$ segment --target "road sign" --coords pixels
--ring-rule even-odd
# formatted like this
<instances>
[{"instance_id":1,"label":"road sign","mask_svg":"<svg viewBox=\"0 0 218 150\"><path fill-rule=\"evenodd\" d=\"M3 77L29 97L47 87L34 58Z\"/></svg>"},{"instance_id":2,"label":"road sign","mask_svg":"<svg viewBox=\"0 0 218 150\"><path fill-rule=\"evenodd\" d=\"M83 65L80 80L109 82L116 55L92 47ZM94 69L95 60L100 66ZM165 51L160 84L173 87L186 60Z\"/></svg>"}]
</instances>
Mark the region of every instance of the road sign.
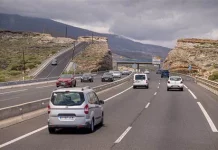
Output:
<instances>
[{"instance_id":1,"label":"road sign","mask_svg":"<svg viewBox=\"0 0 218 150\"><path fill-rule=\"evenodd\" d=\"M188 70L191 70L192 68L192 66L190 64L188 67Z\"/></svg>"},{"instance_id":2,"label":"road sign","mask_svg":"<svg viewBox=\"0 0 218 150\"><path fill-rule=\"evenodd\" d=\"M161 64L161 58L157 56L153 56L152 59L152 64L159 65Z\"/></svg>"},{"instance_id":3,"label":"road sign","mask_svg":"<svg viewBox=\"0 0 218 150\"><path fill-rule=\"evenodd\" d=\"M132 67L132 68L136 69L137 68L137 64L133 64Z\"/></svg>"}]
</instances>

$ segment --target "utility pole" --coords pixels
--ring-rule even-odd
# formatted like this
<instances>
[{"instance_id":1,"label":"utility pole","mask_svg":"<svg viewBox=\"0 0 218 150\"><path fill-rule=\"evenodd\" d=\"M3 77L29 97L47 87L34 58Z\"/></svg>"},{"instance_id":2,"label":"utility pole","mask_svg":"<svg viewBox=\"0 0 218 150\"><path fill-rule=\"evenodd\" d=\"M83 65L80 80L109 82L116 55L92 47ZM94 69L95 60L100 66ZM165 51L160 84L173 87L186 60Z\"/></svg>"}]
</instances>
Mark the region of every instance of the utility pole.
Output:
<instances>
[{"instance_id":1,"label":"utility pole","mask_svg":"<svg viewBox=\"0 0 218 150\"><path fill-rule=\"evenodd\" d=\"M67 28L67 24L66 26L65 37L67 37L67 31L68 33Z\"/></svg>"},{"instance_id":2,"label":"utility pole","mask_svg":"<svg viewBox=\"0 0 218 150\"><path fill-rule=\"evenodd\" d=\"M93 43L93 31L92 33L92 45Z\"/></svg>"}]
</instances>

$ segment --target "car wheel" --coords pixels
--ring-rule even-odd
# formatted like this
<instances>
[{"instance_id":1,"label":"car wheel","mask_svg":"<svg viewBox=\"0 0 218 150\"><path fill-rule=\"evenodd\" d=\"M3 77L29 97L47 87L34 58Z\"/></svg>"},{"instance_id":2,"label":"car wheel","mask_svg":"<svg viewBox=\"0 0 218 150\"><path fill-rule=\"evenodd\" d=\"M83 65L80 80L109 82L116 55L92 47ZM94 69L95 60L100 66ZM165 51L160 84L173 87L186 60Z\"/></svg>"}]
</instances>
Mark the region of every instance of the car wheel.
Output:
<instances>
[{"instance_id":1,"label":"car wheel","mask_svg":"<svg viewBox=\"0 0 218 150\"><path fill-rule=\"evenodd\" d=\"M167 92L168 91L171 89L167 88Z\"/></svg>"},{"instance_id":2,"label":"car wheel","mask_svg":"<svg viewBox=\"0 0 218 150\"><path fill-rule=\"evenodd\" d=\"M100 126L103 126L104 124L104 114L102 112L102 118L100 124Z\"/></svg>"},{"instance_id":3,"label":"car wheel","mask_svg":"<svg viewBox=\"0 0 218 150\"><path fill-rule=\"evenodd\" d=\"M103 78L101 81L104 82Z\"/></svg>"},{"instance_id":4,"label":"car wheel","mask_svg":"<svg viewBox=\"0 0 218 150\"><path fill-rule=\"evenodd\" d=\"M181 88L181 91L183 91L183 88Z\"/></svg>"},{"instance_id":5,"label":"car wheel","mask_svg":"<svg viewBox=\"0 0 218 150\"><path fill-rule=\"evenodd\" d=\"M76 83L75 81L74 87L76 87Z\"/></svg>"},{"instance_id":6,"label":"car wheel","mask_svg":"<svg viewBox=\"0 0 218 150\"><path fill-rule=\"evenodd\" d=\"M83 80L80 81L83 82Z\"/></svg>"},{"instance_id":7,"label":"car wheel","mask_svg":"<svg viewBox=\"0 0 218 150\"><path fill-rule=\"evenodd\" d=\"M93 118L90 125L89 129L89 133L93 133L95 129L94 120L94 118Z\"/></svg>"},{"instance_id":8,"label":"car wheel","mask_svg":"<svg viewBox=\"0 0 218 150\"><path fill-rule=\"evenodd\" d=\"M52 127L48 127L48 130L50 134L54 134L56 130L56 129Z\"/></svg>"},{"instance_id":9,"label":"car wheel","mask_svg":"<svg viewBox=\"0 0 218 150\"><path fill-rule=\"evenodd\" d=\"M147 89L149 89L149 85L148 84Z\"/></svg>"},{"instance_id":10,"label":"car wheel","mask_svg":"<svg viewBox=\"0 0 218 150\"><path fill-rule=\"evenodd\" d=\"M133 86L133 89L137 88L135 87L137 86Z\"/></svg>"}]
</instances>

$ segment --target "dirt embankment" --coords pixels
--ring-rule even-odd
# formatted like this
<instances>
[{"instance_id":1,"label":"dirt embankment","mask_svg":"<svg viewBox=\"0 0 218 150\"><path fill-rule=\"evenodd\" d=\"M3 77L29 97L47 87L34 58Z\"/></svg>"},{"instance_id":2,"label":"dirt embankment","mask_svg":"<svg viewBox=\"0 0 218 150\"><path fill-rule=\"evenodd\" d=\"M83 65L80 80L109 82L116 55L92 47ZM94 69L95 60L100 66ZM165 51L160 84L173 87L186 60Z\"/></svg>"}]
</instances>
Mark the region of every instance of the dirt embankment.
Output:
<instances>
[{"instance_id":1,"label":"dirt embankment","mask_svg":"<svg viewBox=\"0 0 218 150\"><path fill-rule=\"evenodd\" d=\"M214 75L218 74L218 40L200 39L179 39L175 48L170 51L164 63L163 67L167 69L170 68L171 71L175 71L185 73L189 72L188 67L190 64L192 67L192 73L194 73L198 75L203 76L207 78L213 78Z\"/></svg>"}]
</instances>

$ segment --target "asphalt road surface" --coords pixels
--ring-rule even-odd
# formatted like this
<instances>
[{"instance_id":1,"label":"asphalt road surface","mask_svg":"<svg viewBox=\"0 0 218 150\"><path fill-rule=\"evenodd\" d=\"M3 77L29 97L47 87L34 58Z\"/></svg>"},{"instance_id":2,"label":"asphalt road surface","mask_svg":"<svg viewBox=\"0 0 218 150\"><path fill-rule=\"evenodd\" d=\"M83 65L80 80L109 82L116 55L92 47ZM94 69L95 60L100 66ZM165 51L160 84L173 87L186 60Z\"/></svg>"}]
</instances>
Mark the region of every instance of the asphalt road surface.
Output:
<instances>
[{"instance_id":1,"label":"asphalt road surface","mask_svg":"<svg viewBox=\"0 0 218 150\"><path fill-rule=\"evenodd\" d=\"M0 108L16 105L24 103L38 100L48 98L50 97L52 91L56 89L56 83L54 82L55 83L43 84L30 86L15 88L10 89L0 90ZM77 87L81 87L88 86L93 87L97 86L108 83L106 82L101 82L101 78L103 73L100 73L95 76L94 77L94 82L80 82L80 79L77 79ZM119 80L119 78L114 79L117 80ZM127 76L122 76L122 78L125 77Z\"/></svg>"},{"instance_id":2,"label":"asphalt road surface","mask_svg":"<svg viewBox=\"0 0 218 150\"><path fill-rule=\"evenodd\" d=\"M161 79L160 76L152 73L150 83L150 89L132 89L132 81L128 82L104 92L98 93L99 98L103 100L107 100L104 105L105 119L104 127L98 127L94 133L88 134L83 129L75 130L76 129L61 130L56 134L52 135L48 133L47 126L47 114L38 117L0 130L0 148L7 150L15 149L18 150L46 150L50 149L57 150L218 150L218 134L217 130L218 124L218 97L198 85L190 80L185 80L184 84L188 87L183 89L185 91L167 91L166 86L166 79Z\"/></svg>"},{"instance_id":3,"label":"asphalt road surface","mask_svg":"<svg viewBox=\"0 0 218 150\"><path fill-rule=\"evenodd\" d=\"M36 79L43 78L56 77L60 76L60 75L64 70L66 66L72 58L73 56L73 50L74 49L70 50L57 57L57 60L58 64L56 65L52 65L50 64L42 70L43 71L39 73L35 78ZM75 55L81 51L85 49L85 48L88 44L84 42L76 46L74 54Z\"/></svg>"}]
</instances>

